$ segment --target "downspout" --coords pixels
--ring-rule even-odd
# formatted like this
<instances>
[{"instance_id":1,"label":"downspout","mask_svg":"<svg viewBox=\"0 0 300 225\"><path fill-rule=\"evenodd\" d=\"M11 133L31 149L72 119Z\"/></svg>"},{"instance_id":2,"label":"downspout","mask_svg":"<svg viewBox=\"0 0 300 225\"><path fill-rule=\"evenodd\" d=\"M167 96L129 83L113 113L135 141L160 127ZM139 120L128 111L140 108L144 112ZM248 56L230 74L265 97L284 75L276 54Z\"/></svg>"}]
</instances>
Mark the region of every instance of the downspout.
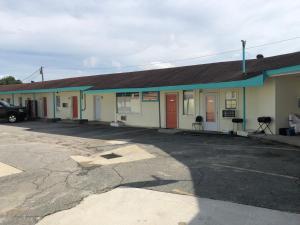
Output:
<instances>
[{"instance_id":1,"label":"downspout","mask_svg":"<svg viewBox=\"0 0 300 225\"><path fill-rule=\"evenodd\" d=\"M83 97L81 89L80 91L80 97L79 102L80 116L80 120L82 120L82 109L83 111L82 106L82 99Z\"/></svg>"},{"instance_id":2,"label":"downspout","mask_svg":"<svg viewBox=\"0 0 300 225\"><path fill-rule=\"evenodd\" d=\"M55 92L52 93L53 99L53 119L57 118L56 117L56 99Z\"/></svg>"},{"instance_id":3,"label":"downspout","mask_svg":"<svg viewBox=\"0 0 300 225\"><path fill-rule=\"evenodd\" d=\"M85 111L87 106L86 99L86 94L85 93L81 93L83 94L83 98L84 106L82 111Z\"/></svg>"},{"instance_id":4,"label":"downspout","mask_svg":"<svg viewBox=\"0 0 300 225\"><path fill-rule=\"evenodd\" d=\"M161 103L160 98L161 100L160 95L160 90L158 93L158 98L159 112L159 128L161 128L161 104L160 106Z\"/></svg>"},{"instance_id":5,"label":"downspout","mask_svg":"<svg viewBox=\"0 0 300 225\"><path fill-rule=\"evenodd\" d=\"M247 88L243 87L243 131L247 130L246 129L246 89ZM245 51L246 41L244 40L242 40L242 58L243 56L242 65L242 71L245 76L246 74L246 66Z\"/></svg>"}]
</instances>

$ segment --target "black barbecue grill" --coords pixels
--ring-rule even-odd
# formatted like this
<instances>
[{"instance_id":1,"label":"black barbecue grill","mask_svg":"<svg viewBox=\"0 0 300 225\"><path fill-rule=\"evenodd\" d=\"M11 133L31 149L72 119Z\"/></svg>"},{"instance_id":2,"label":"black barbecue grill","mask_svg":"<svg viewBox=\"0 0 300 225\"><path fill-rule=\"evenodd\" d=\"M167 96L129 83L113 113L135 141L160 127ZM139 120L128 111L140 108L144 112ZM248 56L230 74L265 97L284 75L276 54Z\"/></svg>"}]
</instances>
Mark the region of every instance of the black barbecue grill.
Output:
<instances>
[{"instance_id":1,"label":"black barbecue grill","mask_svg":"<svg viewBox=\"0 0 300 225\"><path fill-rule=\"evenodd\" d=\"M272 121L272 118L271 117L267 117L263 116L265 117L258 117L257 119L259 128L258 126L258 130L257 128L256 133L262 133L266 134L266 130L269 130L272 135L273 133L270 128L271 127L269 127Z\"/></svg>"}]
</instances>

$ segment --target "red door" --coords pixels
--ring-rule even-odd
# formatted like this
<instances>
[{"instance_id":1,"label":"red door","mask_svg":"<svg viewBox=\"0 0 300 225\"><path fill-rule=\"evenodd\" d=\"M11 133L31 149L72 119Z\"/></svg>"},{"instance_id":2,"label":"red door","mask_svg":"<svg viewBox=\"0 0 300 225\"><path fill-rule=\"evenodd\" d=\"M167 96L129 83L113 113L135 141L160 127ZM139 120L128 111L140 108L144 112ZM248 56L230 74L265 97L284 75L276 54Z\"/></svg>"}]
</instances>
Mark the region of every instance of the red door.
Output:
<instances>
[{"instance_id":1,"label":"red door","mask_svg":"<svg viewBox=\"0 0 300 225\"><path fill-rule=\"evenodd\" d=\"M177 95L175 94L167 94L166 97L166 127L169 128L177 128Z\"/></svg>"},{"instance_id":2,"label":"red door","mask_svg":"<svg viewBox=\"0 0 300 225\"><path fill-rule=\"evenodd\" d=\"M46 119L47 115L47 98L45 97L43 97L43 115Z\"/></svg>"},{"instance_id":3,"label":"red door","mask_svg":"<svg viewBox=\"0 0 300 225\"><path fill-rule=\"evenodd\" d=\"M78 118L78 97L76 96L72 96L72 104L73 114L73 118Z\"/></svg>"}]
</instances>

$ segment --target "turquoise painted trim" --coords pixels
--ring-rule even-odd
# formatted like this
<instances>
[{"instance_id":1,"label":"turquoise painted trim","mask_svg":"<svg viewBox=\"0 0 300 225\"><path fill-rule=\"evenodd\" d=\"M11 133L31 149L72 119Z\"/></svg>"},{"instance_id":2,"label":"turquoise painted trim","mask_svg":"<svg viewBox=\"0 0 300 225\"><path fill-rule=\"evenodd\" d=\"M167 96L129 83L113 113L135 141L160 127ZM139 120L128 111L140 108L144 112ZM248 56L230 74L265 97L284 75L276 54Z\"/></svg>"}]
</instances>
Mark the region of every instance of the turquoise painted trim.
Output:
<instances>
[{"instance_id":1,"label":"turquoise painted trim","mask_svg":"<svg viewBox=\"0 0 300 225\"><path fill-rule=\"evenodd\" d=\"M82 103L83 93L80 89L79 102L79 106L80 120L82 120Z\"/></svg>"},{"instance_id":2,"label":"turquoise painted trim","mask_svg":"<svg viewBox=\"0 0 300 225\"><path fill-rule=\"evenodd\" d=\"M77 87L69 87L61 88L45 89L27 90L8 91L0 91L0 94L19 94L17 93L24 94L43 93L45 93L50 92L48 93L55 92L73 91L87 90L93 86L79 86Z\"/></svg>"},{"instance_id":3,"label":"turquoise painted trim","mask_svg":"<svg viewBox=\"0 0 300 225\"><path fill-rule=\"evenodd\" d=\"M243 87L243 129L245 132L246 128L246 89L247 88Z\"/></svg>"},{"instance_id":4,"label":"turquoise painted trim","mask_svg":"<svg viewBox=\"0 0 300 225\"><path fill-rule=\"evenodd\" d=\"M245 51L246 41L242 40L242 47L243 45L242 52L242 72L245 73L246 73L246 60Z\"/></svg>"},{"instance_id":5,"label":"turquoise painted trim","mask_svg":"<svg viewBox=\"0 0 300 225\"><path fill-rule=\"evenodd\" d=\"M244 80L225 82L214 83L200 84L185 85L169 86L156 87L142 88L127 88L113 89L91 90L83 91L87 94L107 93L118 92L137 92L156 91L160 91L179 90L183 90L204 89L215 89L226 88L241 87L262 86L264 82L264 75L262 74L255 77Z\"/></svg>"},{"instance_id":6,"label":"turquoise painted trim","mask_svg":"<svg viewBox=\"0 0 300 225\"><path fill-rule=\"evenodd\" d=\"M55 92L52 93L53 101L53 117L55 120L56 116L56 97Z\"/></svg>"},{"instance_id":7,"label":"turquoise painted trim","mask_svg":"<svg viewBox=\"0 0 300 225\"><path fill-rule=\"evenodd\" d=\"M300 65L294 65L296 66L285 67L277 69L271 70L269 70L265 71L265 76L268 77L269 77L281 74L289 73L300 72Z\"/></svg>"}]
</instances>

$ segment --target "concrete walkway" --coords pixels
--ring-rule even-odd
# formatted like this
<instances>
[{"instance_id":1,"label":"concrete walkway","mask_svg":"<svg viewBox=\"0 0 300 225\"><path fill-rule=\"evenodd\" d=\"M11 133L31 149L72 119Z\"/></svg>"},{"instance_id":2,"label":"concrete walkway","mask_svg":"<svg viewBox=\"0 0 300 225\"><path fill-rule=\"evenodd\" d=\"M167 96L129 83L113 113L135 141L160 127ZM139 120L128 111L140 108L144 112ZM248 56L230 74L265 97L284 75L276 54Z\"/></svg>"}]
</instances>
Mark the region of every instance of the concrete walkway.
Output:
<instances>
[{"instance_id":1,"label":"concrete walkway","mask_svg":"<svg viewBox=\"0 0 300 225\"><path fill-rule=\"evenodd\" d=\"M62 211L46 217L40 221L37 225L80 225L84 224L93 225L155 225L237 225L265 225L269 224L276 225L298 225L300 220L300 214L296 214L267 209L228 202L175 194L159 192L143 189L121 187L105 193L104 194L92 195L84 199L79 205L69 210Z\"/></svg>"},{"instance_id":2,"label":"concrete walkway","mask_svg":"<svg viewBox=\"0 0 300 225\"><path fill-rule=\"evenodd\" d=\"M291 136L275 135L256 134L255 134L250 135L252 136L250 137L255 138L266 140L272 141L280 143L292 145L298 147L300 147L300 135L295 136Z\"/></svg>"}]
</instances>

